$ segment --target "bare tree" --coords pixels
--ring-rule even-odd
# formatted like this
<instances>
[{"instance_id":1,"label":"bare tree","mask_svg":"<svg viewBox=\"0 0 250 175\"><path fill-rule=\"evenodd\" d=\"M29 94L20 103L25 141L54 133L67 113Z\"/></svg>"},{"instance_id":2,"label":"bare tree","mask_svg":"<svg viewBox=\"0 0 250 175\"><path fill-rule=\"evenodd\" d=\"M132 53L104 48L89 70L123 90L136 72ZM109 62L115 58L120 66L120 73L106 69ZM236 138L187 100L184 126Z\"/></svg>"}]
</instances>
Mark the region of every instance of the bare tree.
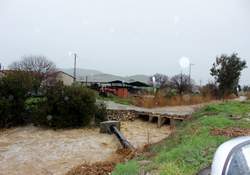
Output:
<instances>
[{"instance_id":1,"label":"bare tree","mask_svg":"<svg viewBox=\"0 0 250 175\"><path fill-rule=\"evenodd\" d=\"M169 81L169 80L168 76L163 74L158 73L154 74L154 75L150 77L150 82L153 83L153 76L155 79L156 85L161 88L167 85Z\"/></svg>"},{"instance_id":2,"label":"bare tree","mask_svg":"<svg viewBox=\"0 0 250 175\"><path fill-rule=\"evenodd\" d=\"M9 66L10 68L15 70L30 71L41 73L54 72L56 69L56 67L54 63L46 58L45 56L36 56L30 55L32 56L24 56L21 61L17 61L13 63Z\"/></svg>"},{"instance_id":3,"label":"bare tree","mask_svg":"<svg viewBox=\"0 0 250 175\"><path fill-rule=\"evenodd\" d=\"M191 92L193 84L194 84L194 81L192 80L190 80L189 76L184 74L179 74L174 76L173 76L170 81L171 87L177 90L178 94L182 94L181 95L186 92Z\"/></svg>"},{"instance_id":4,"label":"bare tree","mask_svg":"<svg viewBox=\"0 0 250 175\"><path fill-rule=\"evenodd\" d=\"M30 55L32 56L26 56L22 57L22 60L18 61L12 63L9 67L11 70L24 71L35 73L37 75L42 79L40 80L45 80L48 76L53 75L56 71L56 67L54 63L46 58L45 56L36 56Z\"/></svg>"}]
</instances>

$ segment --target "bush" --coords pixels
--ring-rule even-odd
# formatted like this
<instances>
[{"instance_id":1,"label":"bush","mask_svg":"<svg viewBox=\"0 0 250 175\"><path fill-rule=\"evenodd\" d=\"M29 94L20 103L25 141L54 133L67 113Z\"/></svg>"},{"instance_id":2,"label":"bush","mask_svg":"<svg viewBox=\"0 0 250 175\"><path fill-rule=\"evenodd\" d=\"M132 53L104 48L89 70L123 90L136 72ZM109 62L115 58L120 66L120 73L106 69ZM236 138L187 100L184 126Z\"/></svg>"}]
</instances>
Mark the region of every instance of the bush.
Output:
<instances>
[{"instance_id":1,"label":"bush","mask_svg":"<svg viewBox=\"0 0 250 175\"><path fill-rule=\"evenodd\" d=\"M13 116L12 112L11 111L11 102L10 104L9 100L2 98L0 100L0 125L1 129L3 127L9 127L11 126L13 122L12 122L14 117Z\"/></svg>"},{"instance_id":2,"label":"bush","mask_svg":"<svg viewBox=\"0 0 250 175\"><path fill-rule=\"evenodd\" d=\"M203 97L218 98L219 98L219 90L217 86L215 86L217 85L213 83L209 83L207 84L200 89L201 93Z\"/></svg>"},{"instance_id":3,"label":"bush","mask_svg":"<svg viewBox=\"0 0 250 175\"><path fill-rule=\"evenodd\" d=\"M15 100L11 99L14 97L9 97L11 98L1 98L0 101L0 126L1 128L4 127L8 128L14 126L21 125L25 124L25 120L24 107L23 102L20 100Z\"/></svg>"},{"instance_id":4,"label":"bush","mask_svg":"<svg viewBox=\"0 0 250 175\"><path fill-rule=\"evenodd\" d=\"M79 127L89 125L96 112L95 95L93 91L86 88L73 86L65 86L58 82L55 86L47 88L45 94L46 100L43 101L40 106L36 112L33 122L38 125L49 126L49 127L58 128Z\"/></svg>"},{"instance_id":5,"label":"bush","mask_svg":"<svg viewBox=\"0 0 250 175\"><path fill-rule=\"evenodd\" d=\"M29 73L25 72L13 71L15 72L8 73L7 76L3 77L0 81L0 127L10 127L20 125L22 125L26 123L25 105L24 103L31 93L32 92L34 83L33 84L34 79L33 78Z\"/></svg>"},{"instance_id":6,"label":"bush","mask_svg":"<svg viewBox=\"0 0 250 175\"><path fill-rule=\"evenodd\" d=\"M25 107L26 111L28 111L32 113L33 112L37 111L39 107L39 105L42 105L40 104L46 101L46 98L44 97L31 97L29 98L25 101Z\"/></svg>"},{"instance_id":7,"label":"bush","mask_svg":"<svg viewBox=\"0 0 250 175\"><path fill-rule=\"evenodd\" d=\"M6 76L0 79L0 128L7 127L18 126L32 123L39 126L44 126L56 128L78 127L87 126L95 118L97 123L106 120L107 116L106 108L104 104L95 104L96 99L94 91L78 86L65 86L60 82L56 83L54 86L44 87L42 97L35 97L38 91L37 90L38 85L35 77L30 73L18 71L15 71L10 73Z\"/></svg>"},{"instance_id":8,"label":"bush","mask_svg":"<svg viewBox=\"0 0 250 175\"><path fill-rule=\"evenodd\" d=\"M100 104L96 104L95 120L96 125L100 126L99 125L101 121L102 122L108 120L107 117L107 112L106 105L103 103L98 103Z\"/></svg>"},{"instance_id":9,"label":"bush","mask_svg":"<svg viewBox=\"0 0 250 175\"><path fill-rule=\"evenodd\" d=\"M44 102L45 104L46 98L44 97L31 97L27 99L26 98L25 105L26 121L26 123L31 123L35 122L42 113L43 111L41 110L41 106L42 106ZM39 113L40 111L40 115Z\"/></svg>"}]
</instances>

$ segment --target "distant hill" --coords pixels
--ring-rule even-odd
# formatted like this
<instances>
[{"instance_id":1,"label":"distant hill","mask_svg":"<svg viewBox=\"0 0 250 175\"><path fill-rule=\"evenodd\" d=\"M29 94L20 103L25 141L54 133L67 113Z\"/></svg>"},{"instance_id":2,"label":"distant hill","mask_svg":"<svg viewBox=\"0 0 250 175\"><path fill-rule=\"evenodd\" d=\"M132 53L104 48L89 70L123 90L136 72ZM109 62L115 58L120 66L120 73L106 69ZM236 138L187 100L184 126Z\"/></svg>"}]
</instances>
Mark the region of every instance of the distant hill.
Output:
<instances>
[{"instance_id":1,"label":"distant hill","mask_svg":"<svg viewBox=\"0 0 250 175\"><path fill-rule=\"evenodd\" d=\"M125 78L123 77L110 74L106 74L105 73L101 74L97 74L92 76L88 76L88 81L95 82L107 82L117 80L121 80L125 81Z\"/></svg>"},{"instance_id":2,"label":"distant hill","mask_svg":"<svg viewBox=\"0 0 250 175\"><path fill-rule=\"evenodd\" d=\"M149 76L145 75L140 75L126 76L126 77L109 74L107 74L97 70L85 69L81 68L77 68L76 72L77 78L78 79L84 81L86 81L86 77L88 82L107 82L117 80L122 80L128 82L138 81L146 83L148 83L149 79ZM73 76L74 69L73 68L69 68L67 69L60 69L60 70L65 72Z\"/></svg>"},{"instance_id":3,"label":"distant hill","mask_svg":"<svg viewBox=\"0 0 250 175\"><path fill-rule=\"evenodd\" d=\"M149 82L150 76L144 75L134 75L126 77L127 81L129 82L138 81L142 82L147 83Z\"/></svg>"},{"instance_id":4,"label":"distant hill","mask_svg":"<svg viewBox=\"0 0 250 175\"><path fill-rule=\"evenodd\" d=\"M82 76L87 76L91 75L102 74L102 72L96 70L86 69L81 68L77 68L76 71L78 79L79 78ZM74 69L72 68L69 68L65 69L59 69L71 75L73 75Z\"/></svg>"}]
</instances>

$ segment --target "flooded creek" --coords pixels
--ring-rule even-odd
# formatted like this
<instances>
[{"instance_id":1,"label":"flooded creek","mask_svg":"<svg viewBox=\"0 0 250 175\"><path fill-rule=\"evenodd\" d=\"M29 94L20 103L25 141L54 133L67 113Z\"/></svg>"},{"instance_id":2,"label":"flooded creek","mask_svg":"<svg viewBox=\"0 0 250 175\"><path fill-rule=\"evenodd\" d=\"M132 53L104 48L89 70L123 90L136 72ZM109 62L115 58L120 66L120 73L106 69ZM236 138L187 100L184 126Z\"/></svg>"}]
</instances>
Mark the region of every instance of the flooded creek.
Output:
<instances>
[{"instance_id":1,"label":"flooded creek","mask_svg":"<svg viewBox=\"0 0 250 175\"><path fill-rule=\"evenodd\" d=\"M117 140L114 135L102 134L99 133L99 128L89 129L86 128L82 129L60 130L55 131L47 129L43 129L31 126L24 127L20 127L4 130L6 131L0 131L0 175L24 175L28 174L37 175L63 175L73 167L85 162L93 163L100 161L104 161L114 154L116 150L120 147L120 143ZM138 120L131 122L121 122L121 130L125 137L137 148L141 147L148 143L148 142L153 143L157 142L167 137L171 132L169 126L164 126L158 129L155 123L150 123Z\"/></svg>"}]
</instances>

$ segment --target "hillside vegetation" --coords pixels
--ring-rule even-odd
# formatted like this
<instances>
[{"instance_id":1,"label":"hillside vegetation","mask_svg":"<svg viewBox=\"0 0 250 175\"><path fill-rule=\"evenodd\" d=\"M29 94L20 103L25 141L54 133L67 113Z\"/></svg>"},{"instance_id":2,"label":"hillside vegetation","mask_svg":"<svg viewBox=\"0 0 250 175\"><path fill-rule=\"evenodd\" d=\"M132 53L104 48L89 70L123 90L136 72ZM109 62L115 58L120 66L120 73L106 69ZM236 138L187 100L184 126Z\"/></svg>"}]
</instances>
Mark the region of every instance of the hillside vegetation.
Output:
<instances>
[{"instance_id":1,"label":"hillside vegetation","mask_svg":"<svg viewBox=\"0 0 250 175\"><path fill-rule=\"evenodd\" d=\"M112 174L115 175L135 175L142 171L152 173L150 174L171 175L193 175L203 168L207 167L211 164L214 152L219 145L232 137L250 134L250 101L245 102L227 102L220 104L212 104L195 113L192 120L184 122L177 126L176 130L170 137L158 144L152 146L142 155L133 160L129 161L126 163L117 165Z\"/></svg>"}]
</instances>

